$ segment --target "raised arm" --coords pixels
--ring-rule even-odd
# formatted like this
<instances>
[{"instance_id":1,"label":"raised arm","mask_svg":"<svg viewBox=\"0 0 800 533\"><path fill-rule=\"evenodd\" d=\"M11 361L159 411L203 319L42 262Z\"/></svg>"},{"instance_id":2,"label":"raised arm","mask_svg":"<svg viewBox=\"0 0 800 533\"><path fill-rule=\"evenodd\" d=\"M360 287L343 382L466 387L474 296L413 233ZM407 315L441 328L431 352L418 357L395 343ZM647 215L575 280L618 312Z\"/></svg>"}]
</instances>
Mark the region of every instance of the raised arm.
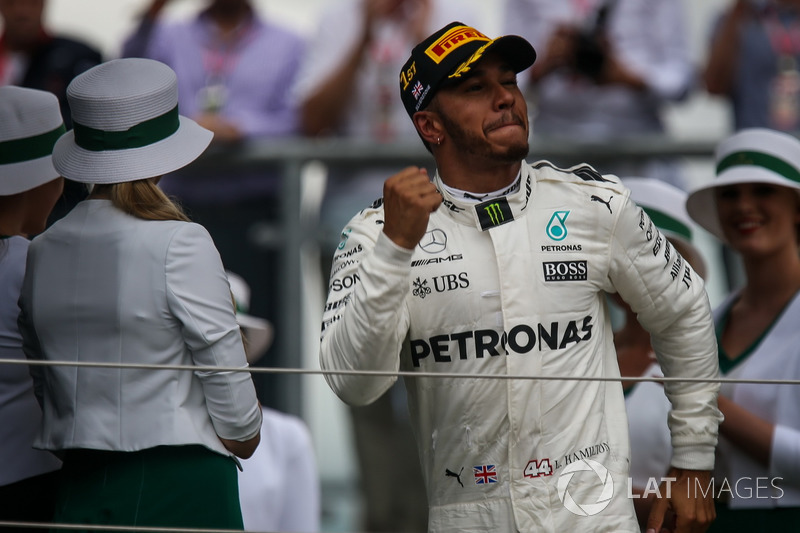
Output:
<instances>
[{"instance_id":1,"label":"raised arm","mask_svg":"<svg viewBox=\"0 0 800 533\"><path fill-rule=\"evenodd\" d=\"M320 360L323 370L363 370L395 372L399 369L399 355L408 330L409 320L405 305L410 283L410 263L413 250L426 231L429 216L441 202L441 197L429 180L426 172L415 167L409 167L389 179L385 184L383 205L364 211L353 219L343 232L343 239L334 256L328 298L323 318ZM353 405L366 405L380 397L396 380L395 376L356 376L330 374L325 377L333 391L344 401Z\"/></svg>"}]
</instances>

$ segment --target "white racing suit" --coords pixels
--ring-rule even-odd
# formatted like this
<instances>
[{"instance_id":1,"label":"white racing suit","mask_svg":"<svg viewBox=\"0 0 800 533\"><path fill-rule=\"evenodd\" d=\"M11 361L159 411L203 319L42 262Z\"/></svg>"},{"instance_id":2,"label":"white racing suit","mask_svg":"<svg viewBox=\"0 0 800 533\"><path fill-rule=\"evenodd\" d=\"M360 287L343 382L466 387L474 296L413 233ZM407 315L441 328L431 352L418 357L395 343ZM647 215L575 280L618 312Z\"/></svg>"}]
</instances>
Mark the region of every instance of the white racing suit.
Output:
<instances>
[{"instance_id":1,"label":"white racing suit","mask_svg":"<svg viewBox=\"0 0 800 533\"><path fill-rule=\"evenodd\" d=\"M703 282L630 198L628 191L615 176L601 176L586 164L563 171L544 161L531 165L523 162L517 192L482 203L464 202L447 194L438 175L433 179L445 201L431 216L426 234L414 251L397 247L383 233L383 208L380 201L352 218L335 253L324 316L320 360L323 369L473 374L481 377L407 377L408 400L430 504L430 532L494 532L639 531L628 494L629 449L626 414L604 292L617 292L630 304L647 330L666 376L717 378L718 368L714 330ZM664 387L673 407L669 419L674 449L673 467L712 470L720 414L716 407L717 383L673 382ZM350 405L364 405L376 400L397 377L329 374L325 377L336 394ZM581 380L523 379L530 377L570 376Z\"/></svg>"}]
</instances>

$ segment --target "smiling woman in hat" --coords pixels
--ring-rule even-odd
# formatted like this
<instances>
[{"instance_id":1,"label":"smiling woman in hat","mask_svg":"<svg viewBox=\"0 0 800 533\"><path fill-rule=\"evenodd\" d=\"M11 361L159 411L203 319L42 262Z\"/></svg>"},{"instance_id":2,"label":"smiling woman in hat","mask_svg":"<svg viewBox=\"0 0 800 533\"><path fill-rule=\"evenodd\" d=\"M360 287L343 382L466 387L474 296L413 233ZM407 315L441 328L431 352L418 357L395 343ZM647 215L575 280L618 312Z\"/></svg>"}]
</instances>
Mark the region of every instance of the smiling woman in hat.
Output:
<instances>
[{"instance_id":1,"label":"smiling woman in hat","mask_svg":"<svg viewBox=\"0 0 800 533\"><path fill-rule=\"evenodd\" d=\"M800 141L790 135L765 129L745 129L723 141L716 150L717 176L714 181L692 192L687 200L687 210L695 221L719 238L741 257L745 275L744 286L734 291L715 311L720 368L726 378L753 379L800 379L800 327L800 250L798 246L798 227L800 220ZM720 426L721 437L718 452L717 482L728 481L735 491L721 494L730 497L718 502L718 521L712 526L714 531L777 531L800 520L800 387L742 383L723 383L718 404L726 419Z\"/></svg>"},{"instance_id":2,"label":"smiling woman in hat","mask_svg":"<svg viewBox=\"0 0 800 533\"><path fill-rule=\"evenodd\" d=\"M155 186L159 176L190 163L206 149L213 134L177 113L177 77L167 65L148 59L120 59L99 65L76 78L67 89L75 128L57 140L52 161L61 175L93 186L90 196L33 241L20 300L20 322L27 357L48 362L170 365L247 368L245 354L231 299L230 289L218 252L205 229L192 222ZM258 444L261 416L252 381L248 372L50 365L33 367L37 393L43 406L43 425L34 445L63 454L63 478L54 521L75 523L242 529L234 455L248 458Z\"/></svg>"},{"instance_id":3,"label":"smiling woman in hat","mask_svg":"<svg viewBox=\"0 0 800 533\"><path fill-rule=\"evenodd\" d=\"M48 92L12 86L0 87L0 359L25 359L17 322L19 311L18 302L29 244L28 236L41 232L45 226L47 217L61 193L63 180L52 166L51 155L54 143L65 130L57 98ZM3 365L0 371L0 465L0 520L44 522L52 518L56 478L60 463L52 454L31 448L43 416L34 396L33 386L27 366L21 365Z\"/></svg>"}]
</instances>

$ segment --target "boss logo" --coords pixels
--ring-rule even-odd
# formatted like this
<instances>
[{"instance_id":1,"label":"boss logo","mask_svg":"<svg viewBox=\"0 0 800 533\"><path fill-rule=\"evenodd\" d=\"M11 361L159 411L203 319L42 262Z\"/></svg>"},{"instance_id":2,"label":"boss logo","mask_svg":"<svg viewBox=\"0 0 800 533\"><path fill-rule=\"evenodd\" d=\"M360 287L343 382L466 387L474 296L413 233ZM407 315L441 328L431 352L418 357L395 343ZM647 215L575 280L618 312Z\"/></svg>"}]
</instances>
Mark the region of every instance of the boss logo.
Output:
<instances>
[{"instance_id":1,"label":"boss logo","mask_svg":"<svg viewBox=\"0 0 800 533\"><path fill-rule=\"evenodd\" d=\"M583 281L587 280L588 267L587 266L587 261L583 260L577 261L549 262L543 262L544 278L546 282L555 281Z\"/></svg>"}]
</instances>

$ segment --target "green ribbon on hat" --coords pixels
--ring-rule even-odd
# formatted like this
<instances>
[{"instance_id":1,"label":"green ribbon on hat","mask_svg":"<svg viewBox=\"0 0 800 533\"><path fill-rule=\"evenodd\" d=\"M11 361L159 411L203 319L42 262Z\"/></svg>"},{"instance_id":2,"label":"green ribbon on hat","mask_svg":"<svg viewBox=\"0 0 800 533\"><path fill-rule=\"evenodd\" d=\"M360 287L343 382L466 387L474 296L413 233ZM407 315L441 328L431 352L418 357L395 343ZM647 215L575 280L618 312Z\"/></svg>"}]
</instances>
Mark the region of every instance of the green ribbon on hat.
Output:
<instances>
[{"instance_id":1,"label":"green ribbon on hat","mask_svg":"<svg viewBox=\"0 0 800 533\"><path fill-rule=\"evenodd\" d=\"M772 155L760 152L748 151L743 151L739 152L734 152L724 157L718 164L716 170L718 174L729 168L739 166L758 166L770 170L795 182L800 183L800 171L793 165L779 158Z\"/></svg>"},{"instance_id":2,"label":"green ribbon on hat","mask_svg":"<svg viewBox=\"0 0 800 533\"><path fill-rule=\"evenodd\" d=\"M656 209L647 207L643 207L643 209L648 215L654 224L662 230L681 236L691 243L692 237L692 231L690 227L670 215Z\"/></svg>"},{"instance_id":3,"label":"green ribbon on hat","mask_svg":"<svg viewBox=\"0 0 800 533\"><path fill-rule=\"evenodd\" d=\"M75 141L78 146L87 150L96 151L121 150L139 148L153 144L167 138L176 132L180 124L177 104L173 109L161 115L135 125L124 131L106 131L89 127L78 123L74 123Z\"/></svg>"},{"instance_id":4,"label":"green ribbon on hat","mask_svg":"<svg viewBox=\"0 0 800 533\"><path fill-rule=\"evenodd\" d=\"M52 131L29 137L0 142L0 165L13 164L37 159L51 155L54 146L56 142L66 131L63 123Z\"/></svg>"}]
</instances>

